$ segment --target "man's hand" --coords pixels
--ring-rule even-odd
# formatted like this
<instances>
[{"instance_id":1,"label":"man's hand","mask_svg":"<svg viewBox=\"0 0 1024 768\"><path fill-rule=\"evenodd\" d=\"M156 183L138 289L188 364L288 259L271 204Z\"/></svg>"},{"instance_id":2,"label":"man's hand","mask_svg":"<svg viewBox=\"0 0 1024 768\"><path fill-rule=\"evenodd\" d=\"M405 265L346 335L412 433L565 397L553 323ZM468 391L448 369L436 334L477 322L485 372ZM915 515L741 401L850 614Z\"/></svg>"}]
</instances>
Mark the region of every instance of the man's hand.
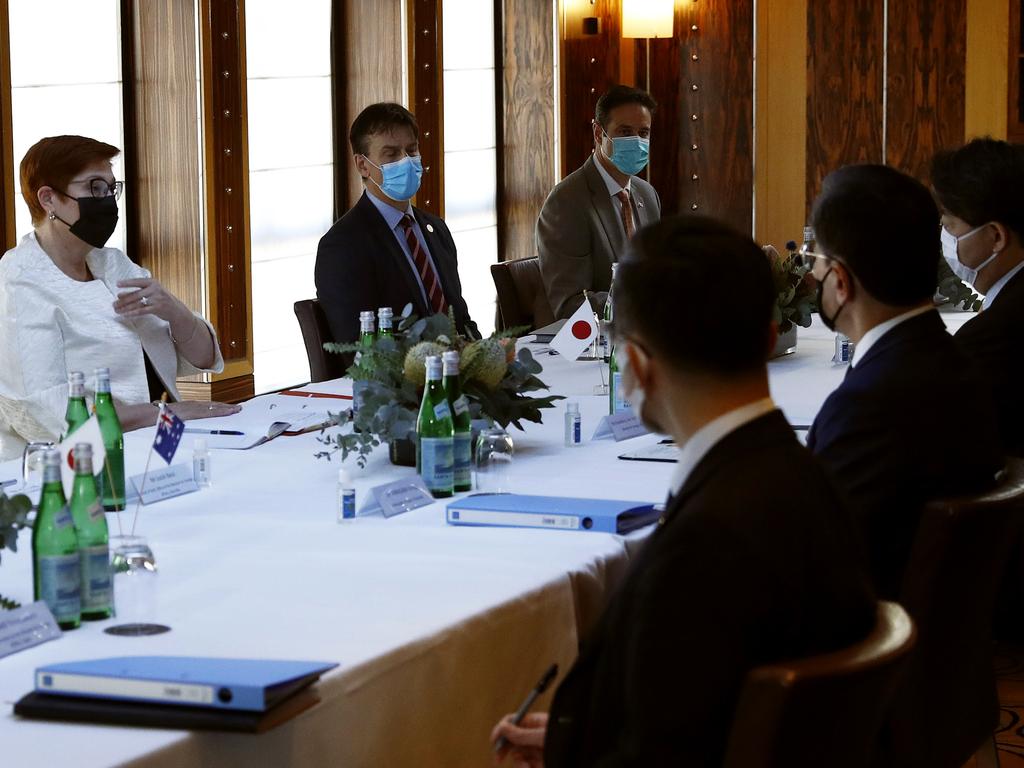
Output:
<instances>
[{"instance_id":1,"label":"man's hand","mask_svg":"<svg viewBox=\"0 0 1024 768\"><path fill-rule=\"evenodd\" d=\"M494 765L499 766L506 758L511 755L513 768L543 768L543 748L548 717L547 713L527 714L518 726L511 723L512 714L508 715L496 724L491 733L491 742L495 743L499 738L504 737L507 744L495 754Z\"/></svg>"}]
</instances>

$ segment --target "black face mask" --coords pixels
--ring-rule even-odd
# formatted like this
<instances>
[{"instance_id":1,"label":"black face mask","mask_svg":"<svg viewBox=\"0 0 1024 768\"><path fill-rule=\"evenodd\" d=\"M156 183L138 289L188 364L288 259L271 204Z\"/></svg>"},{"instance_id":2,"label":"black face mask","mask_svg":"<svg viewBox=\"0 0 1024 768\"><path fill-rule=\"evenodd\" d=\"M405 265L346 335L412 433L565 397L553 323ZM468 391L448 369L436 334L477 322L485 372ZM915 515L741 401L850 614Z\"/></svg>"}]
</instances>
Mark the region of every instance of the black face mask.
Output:
<instances>
[{"instance_id":1,"label":"black face mask","mask_svg":"<svg viewBox=\"0 0 1024 768\"><path fill-rule=\"evenodd\" d=\"M116 197L111 195L100 198L94 197L74 198L79 206L80 216L77 222L69 226L69 231L81 240L94 248L103 248L116 228L118 220L118 210ZM54 214L54 218L66 224L68 223Z\"/></svg>"},{"instance_id":2,"label":"black face mask","mask_svg":"<svg viewBox=\"0 0 1024 768\"><path fill-rule=\"evenodd\" d=\"M824 284L828 277L833 272L833 268L829 268L824 277L818 282L816 296L816 301L820 317L825 325L830 331L835 332L836 328L835 324L838 317L846 304L841 304L834 314L830 318L825 314L822 301L823 289Z\"/></svg>"}]
</instances>

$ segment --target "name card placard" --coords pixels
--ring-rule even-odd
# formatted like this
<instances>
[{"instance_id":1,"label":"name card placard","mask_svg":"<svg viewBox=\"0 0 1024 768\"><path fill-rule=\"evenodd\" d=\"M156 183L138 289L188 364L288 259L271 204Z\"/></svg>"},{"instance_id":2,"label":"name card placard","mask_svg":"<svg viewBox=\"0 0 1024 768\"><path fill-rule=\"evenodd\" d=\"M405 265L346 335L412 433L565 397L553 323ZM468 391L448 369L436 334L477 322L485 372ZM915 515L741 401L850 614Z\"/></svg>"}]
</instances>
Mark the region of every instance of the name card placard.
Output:
<instances>
[{"instance_id":1,"label":"name card placard","mask_svg":"<svg viewBox=\"0 0 1024 768\"><path fill-rule=\"evenodd\" d=\"M377 486L370 490L370 499L359 512L358 516L369 516L380 512L387 518L433 503L435 500L420 476L416 475L412 477Z\"/></svg>"},{"instance_id":2,"label":"name card placard","mask_svg":"<svg viewBox=\"0 0 1024 768\"><path fill-rule=\"evenodd\" d=\"M185 494L197 491L198 487L194 479L192 466L188 464L179 464L151 471L147 475L141 474L130 478L136 496L141 496L142 504L146 505Z\"/></svg>"},{"instance_id":3,"label":"name card placard","mask_svg":"<svg viewBox=\"0 0 1024 768\"><path fill-rule=\"evenodd\" d=\"M617 442L647 434L649 434L649 430L639 419L632 410L628 408L620 412L603 417L591 439L596 440L612 438Z\"/></svg>"},{"instance_id":4,"label":"name card placard","mask_svg":"<svg viewBox=\"0 0 1024 768\"><path fill-rule=\"evenodd\" d=\"M45 602L39 601L11 611L0 611L0 658L60 637L61 632Z\"/></svg>"}]
</instances>

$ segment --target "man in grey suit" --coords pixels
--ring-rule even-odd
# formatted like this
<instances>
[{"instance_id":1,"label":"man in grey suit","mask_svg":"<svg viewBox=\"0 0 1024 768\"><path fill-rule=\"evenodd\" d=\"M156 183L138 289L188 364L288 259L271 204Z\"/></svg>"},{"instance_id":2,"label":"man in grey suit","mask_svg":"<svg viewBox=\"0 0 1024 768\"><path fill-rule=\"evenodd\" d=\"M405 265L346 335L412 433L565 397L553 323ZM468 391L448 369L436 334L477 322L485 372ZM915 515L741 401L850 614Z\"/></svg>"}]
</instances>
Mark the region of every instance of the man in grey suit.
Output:
<instances>
[{"instance_id":1,"label":"man in grey suit","mask_svg":"<svg viewBox=\"0 0 1024 768\"><path fill-rule=\"evenodd\" d=\"M585 289L590 295L595 311L601 312L611 283L611 264L619 260L633 232L661 218L660 200L652 185L637 176L647 164L652 114L658 105L647 91L617 84L598 99L593 124L594 152L581 167L566 177L552 189L541 211L536 228L536 240L543 280L552 311L557 318L568 318L580 307Z\"/></svg>"}]
</instances>

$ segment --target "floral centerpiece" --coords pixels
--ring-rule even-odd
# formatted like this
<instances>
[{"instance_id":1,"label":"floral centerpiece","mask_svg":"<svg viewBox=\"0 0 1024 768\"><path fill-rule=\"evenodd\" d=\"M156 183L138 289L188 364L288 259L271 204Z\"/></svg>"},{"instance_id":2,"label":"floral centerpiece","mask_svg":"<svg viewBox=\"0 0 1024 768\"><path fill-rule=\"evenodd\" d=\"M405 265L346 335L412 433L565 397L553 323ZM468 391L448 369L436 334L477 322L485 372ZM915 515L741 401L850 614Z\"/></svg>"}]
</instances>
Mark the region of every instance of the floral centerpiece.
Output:
<instances>
[{"instance_id":1,"label":"floral centerpiece","mask_svg":"<svg viewBox=\"0 0 1024 768\"><path fill-rule=\"evenodd\" d=\"M340 433L320 437L321 442L331 449L316 454L329 459L332 453L341 452L343 461L351 454L357 454L357 463L362 468L372 450L383 443L415 439L417 419L425 381L425 358L451 349L460 352L460 371L463 393L469 401L471 417L506 427L510 424L522 430L522 420L541 424L543 409L552 408L555 401L564 398L556 395L535 397L528 394L548 388L537 376L543 369L526 348L516 351L515 337L527 328L511 328L481 340L468 340L457 332L453 316L441 314L419 319L412 312L412 305L406 305L393 336L380 336L368 347L359 343L325 344L325 349L332 353L356 355L346 374L353 379L357 408L337 418L343 428Z\"/></svg>"},{"instance_id":2,"label":"floral centerpiece","mask_svg":"<svg viewBox=\"0 0 1024 768\"><path fill-rule=\"evenodd\" d=\"M817 311L816 300L816 280L807 268L803 266L797 254L797 244L789 240L786 244L786 256L781 256L774 246L768 245L764 249L769 258L775 292L775 301L773 309L773 319L777 324L780 337L795 329L795 326L807 327L811 325L812 314Z\"/></svg>"},{"instance_id":3,"label":"floral centerpiece","mask_svg":"<svg viewBox=\"0 0 1024 768\"><path fill-rule=\"evenodd\" d=\"M0 489L0 552L6 548L16 553L18 533L20 529L27 527L27 516L32 504L27 495L17 495L9 498ZM0 610L11 610L19 607L18 603L0 595Z\"/></svg>"}]
</instances>

